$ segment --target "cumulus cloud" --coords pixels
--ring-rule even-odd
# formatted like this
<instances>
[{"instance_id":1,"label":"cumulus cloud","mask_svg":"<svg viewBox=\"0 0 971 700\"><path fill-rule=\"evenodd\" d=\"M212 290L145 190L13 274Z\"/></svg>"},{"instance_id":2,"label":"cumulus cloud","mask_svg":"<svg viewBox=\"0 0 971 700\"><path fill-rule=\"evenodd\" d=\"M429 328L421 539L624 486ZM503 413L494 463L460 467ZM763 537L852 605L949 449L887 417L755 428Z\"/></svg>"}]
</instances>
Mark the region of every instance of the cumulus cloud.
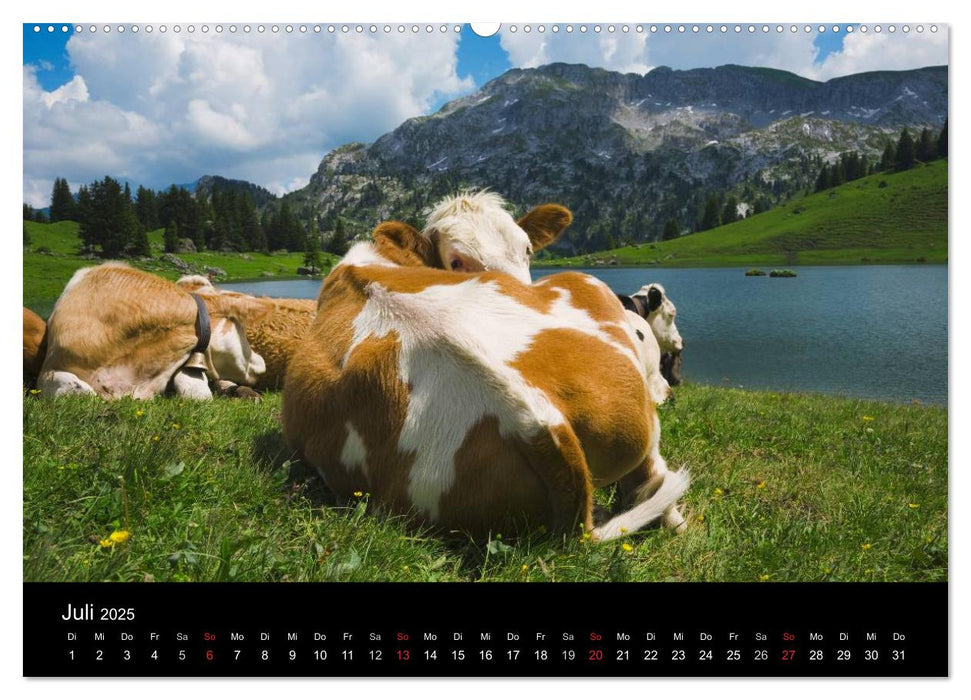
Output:
<instances>
[{"instance_id":1,"label":"cumulus cloud","mask_svg":"<svg viewBox=\"0 0 971 700\"><path fill-rule=\"evenodd\" d=\"M45 91L36 80L36 67L24 67L24 197L35 206L46 205L54 177L66 177L73 186L110 174L154 187L192 180L207 172L250 180L281 193L306 183L326 151L349 141L372 141L411 117L426 113L437 101L467 93L474 87L470 78L462 79L457 75L457 35L452 32L430 35L308 34L172 33L77 34L67 42L67 51L75 76L54 91Z\"/></svg>"},{"instance_id":2,"label":"cumulus cloud","mask_svg":"<svg viewBox=\"0 0 971 700\"><path fill-rule=\"evenodd\" d=\"M620 72L645 74L653 67L648 61L646 54L647 34L634 32L610 34L606 32L596 33L590 30L584 34L560 32L511 32L505 25L500 32L500 44L507 53L513 67L530 68L555 62L578 63Z\"/></svg>"},{"instance_id":3,"label":"cumulus cloud","mask_svg":"<svg viewBox=\"0 0 971 700\"><path fill-rule=\"evenodd\" d=\"M792 72L812 79L823 80L870 70L903 70L948 63L947 30L903 33L854 32L845 36L842 50L823 57L816 43L817 32L790 31L788 25L783 32L777 32L772 24L769 32L761 32L761 24L755 33L749 33L746 26L741 32L734 32L734 25L724 34L718 25L710 34L702 28L700 32L636 32L632 25L629 32L594 32L590 25L587 32L510 32L508 27L502 27L500 41L513 66L527 68L555 62L578 63L623 72L645 73L660 65L678 69L713 67L728 64L771 67Z\"/></svg>"},{"instance_id":4,"label":"cumulus cloud","mask_svg":"<svg viewBox=\"0 0 971 700\"><path fill-rule=\"evenodd\" d=\"M878 70L902 70L948 64L948 38L946 29L939 29L936 33L925 30L921 33L912 32L907 34L897 32L893 34L869 32L865 34L857 32L845 37L841 51L832 54L817 68L813 77L823 80L853 73Z\"/></svg>"}]
</instances>

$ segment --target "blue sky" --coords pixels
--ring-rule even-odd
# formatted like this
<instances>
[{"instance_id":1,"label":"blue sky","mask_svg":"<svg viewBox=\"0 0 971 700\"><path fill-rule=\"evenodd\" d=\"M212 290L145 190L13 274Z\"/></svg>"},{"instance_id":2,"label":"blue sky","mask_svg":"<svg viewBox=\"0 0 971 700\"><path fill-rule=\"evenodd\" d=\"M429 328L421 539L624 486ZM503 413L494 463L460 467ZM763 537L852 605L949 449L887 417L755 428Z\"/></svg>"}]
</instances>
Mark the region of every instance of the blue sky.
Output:
<instances>
[{"instance_id":1,"label":"blue sky","mask_svg":"<svg viewBox=\"0 0 971 700\"><path fill-rule=\"evenodd\" d=\"M69 25L62 24L54 25L57 29L53 34L46 31L49 24L43 25L43 29L40 33L34 32L34 24L24 24L23 28L24 64L37 66L41 68L38 72L38 79L45 90L53 90L69 81L73 76L66 48L67 42L72 32L60 32L60 27Z\"/></svg>"},{"instance_id":2,"label":"blue sky","mask_svg":"<svg viewBox=\"0 0 971 700\"><path fill-rule=\"evenodd\" d=\"M869 33L811 29L755 31L716 31L650 32L648 25L573 25L574 32L553 25L505 26L488 39L475 35L469 27L397 32L396 25L387 32L334 31L279 33L250 31L194 31L142 31L76 32L24 24L24 200L43 207L56 177L65 177L73 188L108 174L156 189L211 174L249 180L280 194L304 186L326 152L351 141L371 142L411 117L432 113L445 102L468 94L512 67L528 68L559 61L643 74L661 65L682 69L737 63L787 70L817 80L868 70L900 70L947 63L947 32Z\"/></svg>"}]
</instances>

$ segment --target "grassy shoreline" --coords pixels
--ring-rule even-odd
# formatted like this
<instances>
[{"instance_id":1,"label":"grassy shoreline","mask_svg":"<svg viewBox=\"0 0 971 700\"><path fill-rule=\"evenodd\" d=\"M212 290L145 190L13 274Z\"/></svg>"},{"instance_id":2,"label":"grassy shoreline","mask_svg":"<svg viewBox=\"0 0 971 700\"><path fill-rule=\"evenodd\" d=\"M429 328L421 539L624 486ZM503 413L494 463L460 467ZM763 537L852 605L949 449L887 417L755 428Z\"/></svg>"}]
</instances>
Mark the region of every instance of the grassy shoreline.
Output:
<instances>
[{"instance_id":1,"label":"grassy shoreline","mask_svg":"<svg viewBox=\"0 0 971 700\"><path fill-rule=\"evenodd\" d=\"M52 402L24 397L24 581L206 581L210 580L317 581L937 581L947 580L947 409L804 394L747 391L687 384L678 388L675 404L661 407L662 453L672 468L689 467L694 481L683 503L690 529L681 537L656 529L629 537L630 552L619 543L595 545L577 535L562 539L541 535L476 544L460 537L449 540L407 530L400 520L367 510L365 499L336 504L283 444L278 423L279 394L267 394L261 404L226 401L195 403L172 399L107 402L83 396ZM121 529L131 534L127 542L110 544L110 534ZM609 489L597 495L608 503Z\"/></svg>"}]
</instances>

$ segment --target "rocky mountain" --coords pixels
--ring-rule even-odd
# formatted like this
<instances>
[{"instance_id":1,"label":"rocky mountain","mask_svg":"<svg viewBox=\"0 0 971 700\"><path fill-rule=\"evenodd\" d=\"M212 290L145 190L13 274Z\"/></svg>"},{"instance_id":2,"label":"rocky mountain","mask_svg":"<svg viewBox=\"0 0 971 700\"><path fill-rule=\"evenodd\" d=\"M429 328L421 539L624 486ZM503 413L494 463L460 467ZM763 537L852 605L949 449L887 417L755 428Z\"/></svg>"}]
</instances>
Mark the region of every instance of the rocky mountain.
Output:
<instances>
[{"instance_id":1,"label":"rocky mountain","mask_svg":"<svg viewBox=\"0 0 971 700\"><path fill-rule=\"evenodd\" d=\"M692 231L709 196L731 194L748 208L765 208L812 186L821 165L852 149L878 159L887 141L898 137L902 127L939 129L946 119L948 70L945 66L898 72L872 72L819 82L778 70L736 66L680 71L660 67L645 75L623 74L578 65L554 64L534 69L512 69L472 94L448 103L433 115L410 119L372 144L347 144L326 155L307 187L286 196L298 211L316 210L326 231L340 215L350 232L363 233L380 220L397 217L420 225L424 211L440 197L461 187L489 187L522 209L544 201L557 201L573 209L576 221L562 247L574 252L600 249L611 242L657 240L667 219L676 218L683 232Z\"/></svg>"}]
</instances>

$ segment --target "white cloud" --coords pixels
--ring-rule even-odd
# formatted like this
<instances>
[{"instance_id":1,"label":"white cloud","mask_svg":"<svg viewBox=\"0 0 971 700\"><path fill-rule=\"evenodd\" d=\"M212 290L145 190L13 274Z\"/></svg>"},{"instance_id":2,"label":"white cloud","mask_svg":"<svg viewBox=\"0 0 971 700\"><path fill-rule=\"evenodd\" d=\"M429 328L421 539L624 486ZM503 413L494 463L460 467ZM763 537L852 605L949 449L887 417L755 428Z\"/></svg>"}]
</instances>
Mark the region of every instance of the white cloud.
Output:
<instances>
[{"instance_id":1,"label":"white cloud","mask_svg":"<svg viewBox=\"0 0 971 700\"><path fill-rule=\"evenodd\" d=\"M76 76L52 92L41 89L32 67L24 67L24 197L37 206L46 205L53 179L62 176L75 185L109 174L152 186L190 181L206 173L250 180L281 193L307 181L326 151L349 141L372 141L409 118L426 113L440 99L467 93L474 87L471 80L457 77L457 35L452 32L430 35L308 34L173 34L78 34L68 40L67 51Z\"/></svg>"},{"instance_id":2,"label":"white cloud","mask_svg":"<svg viewBox=\"0 0 971 700\"><path fill-rule=\"evenodd\" d=\"M831 54L818 68L814 76L822 80L854 73L878 70L902 70L948 64L948 31L944 28L935 32L925 31L919 34L915 32L907 34L899 32L893 34L869 32L865 34L857 32L845 37L841 52Z\"/></svg>"},{"instance_id":3,"label":"white cloud","mask_svg":"<svg viewBox=\"0 0 971 700\"><path fill-rule=\"evenodd\" d=\"M652 67L646 56L647 35L643 33L596 33L589 29L587 33L545 32L511 32L505 25L500 31L500 43L514 67L529 68L556 62L585 64L592 67L600 67L618 72L643 74L649 71Z\"/></svg>"},{"instance_id":4,"label":"white cloud","mask_svg":"<svg viewBox=\"0 0 971 700\"><path fill-rule=\"evenodd\" d=\"M587 33L558 31L555 35L547 29L546 33L501 30L500 41L514 67L529 68L555 62L578 63L623 72L646 73L654 67L663 65L676 69L715 67L727 64L769 67L789 71L808 78L822 80L869 70L903 70L948 63L947 30L903 33L854 33L846 35L842 51L830 54L820 61L820 50L815 44L816 32L791 32L787 24L783 32L777 32L773 24L766 33L759 24L755 33L749 33L746 26L737 34L732 24L726 33L722 33L718 24L710 34L702 24L699 32L649 32L646 27L639 34L632 25L629 32L595 32L589 24Z\"/></svg>"},{"instance_id":5,"label":"white cloud","mask_svg":"<svg viewBox=\"0 0 971 700\"><path fill-rule=\"evenodd\" d=\"M88 102L88 94L87 87L82 77L76 75L69 82L50 92L45 92L41 98L45 105L49 109L55 104L59 102L75 101L82 102Z\"/></svg>"}]
</instances>

